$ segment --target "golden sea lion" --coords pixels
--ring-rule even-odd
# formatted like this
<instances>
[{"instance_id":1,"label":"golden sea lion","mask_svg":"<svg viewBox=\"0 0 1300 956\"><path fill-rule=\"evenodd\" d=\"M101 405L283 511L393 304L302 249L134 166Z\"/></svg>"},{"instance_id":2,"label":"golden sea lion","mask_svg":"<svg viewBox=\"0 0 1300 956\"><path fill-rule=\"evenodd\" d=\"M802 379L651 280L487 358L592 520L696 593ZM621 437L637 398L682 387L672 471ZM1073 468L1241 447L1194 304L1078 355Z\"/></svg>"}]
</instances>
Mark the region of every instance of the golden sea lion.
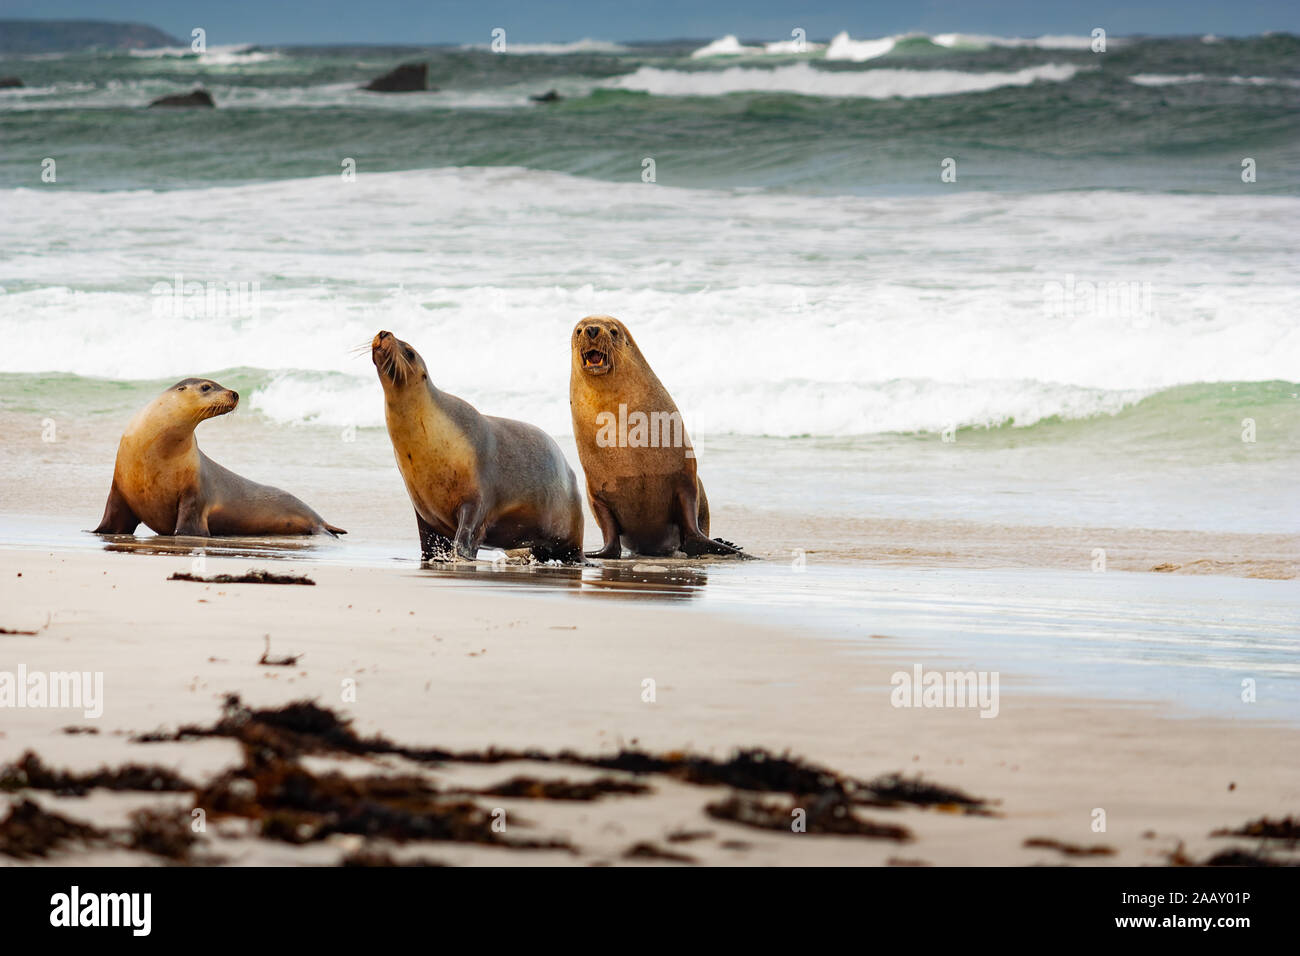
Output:
<instances>
[{"instance_id":1,"label":"golden sea lion","mask_svg":"<svg viewBox=\"0 0 1300 956\"><path fill-rule=\"evenodd\" d=\"M194 432L200 422L236 409L239 394L208 379L186 378L163 392L130 421L120 441L111 488L101 522L94 533L132 534L142 522L160 535L239 536L342 534L343 530L327 523L302 501L282 490L250 481L212 461L198 447Z\"/></svg>"},{"instance_id":2,"label":"golden sea lion","mask_svg":"<svg viewBox=\"0 0 1300 956\"><path fill-rule=\"evenodd\" d=\"M423 359L409 344L381 330L372 341L372 357L384 391L386 421L395 457L416 513L423 560L474 559L480 546L510 549L529 547L537 560L582 561L583 518L577 480L555 441L535 426L504 418L484 416L466 402L434 387Z\"/></svg>"},{"instance_id":3,"label":"golden sea lion","mask_svg":"<svg viewBox=\"0 0 1300 956\"><path fill-rule=\"evenodd\" d=\"M704 488L697 475L697 464L678 408L647 362L623 322L603 314L579 320L572 336L570 398L573 427L580 461L585 472L590 505L604 537L603 547L588 557L620 558L624 546L637 555L664 556L680 551L692 556L707 554L744 556L742 551L731 543L709 537L709 507Z\"/></svg>"}]
</instances>

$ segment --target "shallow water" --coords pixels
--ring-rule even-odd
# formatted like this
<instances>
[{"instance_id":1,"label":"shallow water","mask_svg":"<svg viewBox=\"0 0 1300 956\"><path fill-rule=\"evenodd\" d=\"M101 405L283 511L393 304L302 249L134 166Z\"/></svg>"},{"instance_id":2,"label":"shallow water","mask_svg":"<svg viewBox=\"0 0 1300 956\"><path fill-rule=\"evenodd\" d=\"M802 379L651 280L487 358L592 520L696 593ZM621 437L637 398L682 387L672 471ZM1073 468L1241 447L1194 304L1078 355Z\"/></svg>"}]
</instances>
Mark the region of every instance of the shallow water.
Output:
<instances>
[{"instance_id":1,"label":"shallow water","mask_svg":"<svg viewBox=\"0 0 1300 956\"><path fill-rule=\"evenodd\" d=\"M722 627L774 626L790 630L793 640L832 639L893 657L904 672L920 662L928 669L1005 672L1003 692L1107 698L1147 703L1165 713L1300 722L1300 582L1225 577L970 568L899 568L868 564L822 563L814 558L757 561L640 559L588 563L585 567L535 566L485 551L478 562L425 567L412 555L415 540L354 542L330 539L197 539L90 535L61 519L0 515L0 546L25 550L66 550L175 555L177 570L206 574L205 558L247 558L251 567L286 561L310 574L311 563L382 567L433 589L452 588L484 595L500 592L565 599L648 602L717 612ZM1255 703L1242 702L1243 680L1254 680Z\"/></svg>"}]
</instances>

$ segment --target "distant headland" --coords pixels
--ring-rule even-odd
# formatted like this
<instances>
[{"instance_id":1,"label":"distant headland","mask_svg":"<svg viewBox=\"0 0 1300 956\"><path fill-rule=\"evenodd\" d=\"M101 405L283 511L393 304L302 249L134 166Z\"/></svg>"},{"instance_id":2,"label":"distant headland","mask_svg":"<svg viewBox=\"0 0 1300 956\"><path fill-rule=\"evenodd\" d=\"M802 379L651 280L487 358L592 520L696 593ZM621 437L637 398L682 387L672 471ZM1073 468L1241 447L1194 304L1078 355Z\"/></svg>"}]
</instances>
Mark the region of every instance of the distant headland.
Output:
<instances>
[{"instance_id":1,"label":"distant headland","mask_svg":"<svg viewBox=\"0 0 1300 956\"><path fill-rule=\"evenodd\" d=\"M154 27L144 24L83 20L32 20L0 19L0 53L39 53L75 51L91 49L112 50L129 50L182 46L182 41Z\"/></svg>"}]
</instances>

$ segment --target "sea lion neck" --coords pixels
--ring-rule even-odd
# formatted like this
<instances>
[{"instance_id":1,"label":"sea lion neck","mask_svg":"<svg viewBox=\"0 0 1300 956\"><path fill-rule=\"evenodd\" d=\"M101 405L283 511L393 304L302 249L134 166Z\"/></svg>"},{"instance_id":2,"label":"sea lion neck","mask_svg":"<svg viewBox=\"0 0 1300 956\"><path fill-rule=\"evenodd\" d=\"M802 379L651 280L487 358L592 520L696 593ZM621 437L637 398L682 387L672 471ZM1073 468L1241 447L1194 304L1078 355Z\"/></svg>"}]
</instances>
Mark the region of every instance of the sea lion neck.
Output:
<instances>
[{"instance_id":1,"label":"sea lion neck","mask_svg":"<svg viewBox=\"0 0 1300 956\"><path fill-rule=\"evenodd\" d=\"M198 413L188 415L186 409L179 407L171 393L165 393L146 406L130 423L123 437L124 441L128 439L142 447L169 454L184 452L197 445L195 431L197 425L206 419Z\"/></svg>"}]
</instances>

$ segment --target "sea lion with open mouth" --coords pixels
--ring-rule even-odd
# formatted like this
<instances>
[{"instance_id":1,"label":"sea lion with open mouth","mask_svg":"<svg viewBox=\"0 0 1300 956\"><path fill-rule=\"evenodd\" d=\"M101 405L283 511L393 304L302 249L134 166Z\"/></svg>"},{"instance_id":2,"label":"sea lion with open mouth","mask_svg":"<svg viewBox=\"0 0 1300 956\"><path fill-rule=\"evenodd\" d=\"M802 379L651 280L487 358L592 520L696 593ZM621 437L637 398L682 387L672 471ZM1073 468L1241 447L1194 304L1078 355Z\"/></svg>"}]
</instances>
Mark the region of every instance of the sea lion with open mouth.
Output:
<instances>
[{"instance_id":1,"label":"sea lion with open mouth","mask_svg":"<svg viewBox=\"0 0 1300 956\"><path fill-rule=\"evenodd\" d=\"M424 359L408 344L381 330L371 342L372 357L384 391L386 421L397 463L415 510L423 560L474 559L481 545L504 549L530 548L535 559L582 562L583 517L577 479L556 442L537 427L510 419L481 415L472 405L433 386Z\"/></svg>"},{"instance_id":2,"label":"sea lion with open mouth","mask_svg":"<svg viewBox=\"0 0 1300 956\"><path fill-rule=\"evenodd\" d=\"M586 475L589 503L604 536L603 547L588 557L620 558L624 546L636 555L665 556L681 551L691 556L707 554L745 556L739 547L709 536L709 507L704 488L697 475L697 464L677 406L646 361L624 324L610 316L588 316L577 323L571 342L570 404L579 458Z\"/></svg>"},{"instance_id":3,"label":"sea lion with open mouth","mask_svg":"<svg viewBox=\"0 0 1300 956\"><path fill-rule=\"evenodd\" d=\"M204 420L234 411L240 396L209 379L186 378L163 392L130 421L120 441L111 488L102 519L94 534L132 534L142 522L160 535L223 536L339 535L346 532L327 523L301 500L279 489L249 481L209 459L198 447L194 429Z\"/></svg>"}]
</instances>

